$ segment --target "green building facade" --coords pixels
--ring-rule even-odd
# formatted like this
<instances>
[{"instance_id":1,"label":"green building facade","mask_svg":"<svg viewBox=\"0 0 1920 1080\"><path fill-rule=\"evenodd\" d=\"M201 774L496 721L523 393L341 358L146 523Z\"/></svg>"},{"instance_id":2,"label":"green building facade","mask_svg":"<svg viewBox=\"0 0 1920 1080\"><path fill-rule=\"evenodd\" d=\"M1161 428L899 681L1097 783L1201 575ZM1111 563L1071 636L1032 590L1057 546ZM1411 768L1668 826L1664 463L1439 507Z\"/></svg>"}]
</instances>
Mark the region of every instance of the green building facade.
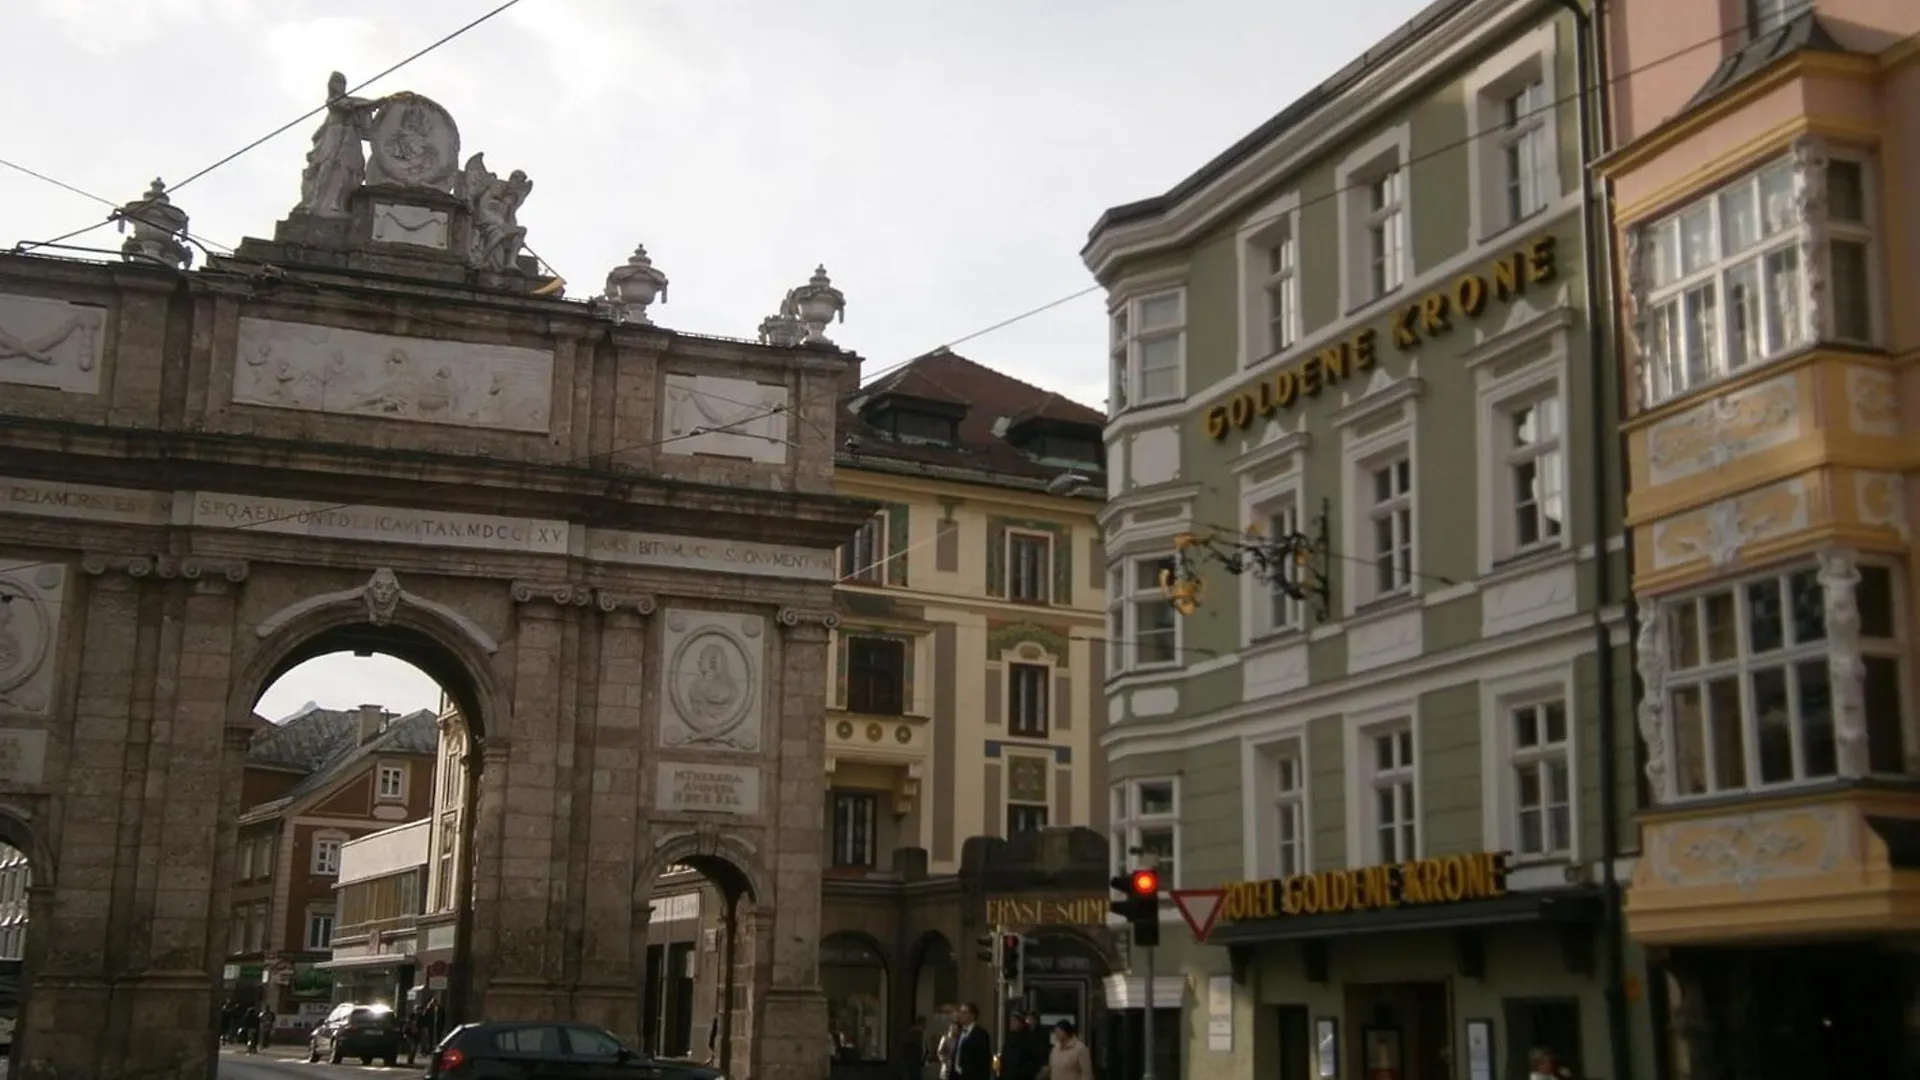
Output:
<instances>
[{"instance_id":1,"label":"green building facade","mask_svg":"<svg viewBox=\"0 0 1920 1080\"><path fill-rule=\"evenodd\" d=\"M1632 867L1637 788L1613 370L1605 281L1584 237L1580 74L1586 22L1554 2L1443 0L1164 195L1107 210L1082 255L1110 297L1113 384L1106 438L1111 499L1101 518L1109 575L1109 760L1115 867L1153 860L1199 922L1219 908L1204 942L1167 906L1154 983L1159 1079L1412 1080L1525 1078L1529 1049L1546 1047L1574 1077L1651 1076L1642 960L1621 943L1615 900ZM1109 988L1110 1006L1143 1007L1145 954L1135 949L1130 975ZM1247 553L1302 548L1256 574Z\"/></svg>"}]
</instances>

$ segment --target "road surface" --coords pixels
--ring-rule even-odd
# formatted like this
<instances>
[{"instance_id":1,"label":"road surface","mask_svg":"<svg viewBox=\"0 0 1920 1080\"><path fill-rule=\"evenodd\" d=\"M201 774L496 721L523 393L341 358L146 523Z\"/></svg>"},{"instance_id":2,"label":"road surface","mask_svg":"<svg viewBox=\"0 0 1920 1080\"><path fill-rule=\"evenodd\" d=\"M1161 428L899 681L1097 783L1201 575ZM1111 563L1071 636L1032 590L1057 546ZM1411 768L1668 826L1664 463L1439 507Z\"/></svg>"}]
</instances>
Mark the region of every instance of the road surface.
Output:
<instances>
[{"instance_id":1,"label":"road surface","mask_svg":"<svg viewBox=\"0 0 1920 1080\"><path fill-rule=\"evenodd\" d=\"M304 1047L270 1047L253 1056L231 1048L222 1047L217 1074L219 1080L356 1080L397 1080L423 1077L425 1063L409 1066L404 1063L392 1068L375 1065L306 1063Z\"/></svg>"}]
</instances>

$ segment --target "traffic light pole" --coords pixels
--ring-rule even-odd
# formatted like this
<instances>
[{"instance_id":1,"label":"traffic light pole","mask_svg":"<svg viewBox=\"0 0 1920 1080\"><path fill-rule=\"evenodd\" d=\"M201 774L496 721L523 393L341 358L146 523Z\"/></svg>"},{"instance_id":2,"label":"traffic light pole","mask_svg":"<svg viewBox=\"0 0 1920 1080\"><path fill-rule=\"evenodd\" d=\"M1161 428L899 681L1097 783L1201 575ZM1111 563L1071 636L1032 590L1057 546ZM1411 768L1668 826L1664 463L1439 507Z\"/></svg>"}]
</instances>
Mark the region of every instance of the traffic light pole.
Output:
<instances>
[{"instance_id":1,"label":"traffic light pole","mask_svg":"<svg viewBox=\"0 0 1920 1080\"><path fill-rule=\"evenodd\" d=\"M1144 997L1143 1051L1144 1059L1142 1080L1155 1080L1155 1040L1154 1036L1155 1020L1155 955L1158 949L1148 946L1144 951L1146 971Z\"/></svg>"}]
</instances>

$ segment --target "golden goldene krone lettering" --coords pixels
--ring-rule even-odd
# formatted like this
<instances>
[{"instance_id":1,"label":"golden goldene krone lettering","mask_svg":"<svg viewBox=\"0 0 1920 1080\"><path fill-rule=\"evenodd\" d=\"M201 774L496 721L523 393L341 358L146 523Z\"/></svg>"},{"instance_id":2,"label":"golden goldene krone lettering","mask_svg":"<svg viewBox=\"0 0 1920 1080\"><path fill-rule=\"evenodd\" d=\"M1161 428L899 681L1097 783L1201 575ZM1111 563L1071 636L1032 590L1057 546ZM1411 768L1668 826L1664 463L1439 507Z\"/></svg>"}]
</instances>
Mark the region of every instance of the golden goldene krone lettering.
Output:
<instances>
[{"instance_id":1,"label":"golden goldene krone lettering","mask_svg":"<svg viewBox=\"0 0 1920 1080\"><path fill-rule=\"evenodd\" d=\"M1227 410L1221 406L1214 406L1205 412L1205 431L1209 437L1218 440L1224 438L1228 429L1228 421Z\"/></svg>"},{"instance_id":2,"label":"golden goldene krone lettering","mask_svg":"<svg viewBox=\"0 0 1920 1080\"><path fill-rule=\"evenodd\" d=\"M1231 400L1229 408L1230 414L1230 421L1235 428L1244 428L1250 422L1254 412L1254 402L1251 396L1244 392L1236 394Z\"/></svg>"},{"instance_id":3,"label":"golden goldene krone lettering","mask_svg":"<svg viewBox=\"0 0 1920 1080\"><path fill-rule=\"evenodd\" d=\"M1477 317L1485 308L1487 296L1486 281L1477 274L1467 274L1458 280L1454 286L1453 297L1455 308L1469 318Z\"/></svg>"},{"instance_id":4,"label":"golden goldene krone lettering","mask_svg":"<svg viewBox=\"0 0 1920 1080\"><path fill-rule=\"evenodd\" d=\"M1527 282L1532 283L1542 283L1553 279L1557 271L1556 256L1556 239L1550 235L1535 238L1530 244L1526 254Z\"/></svg>"},{"instance_id":5,"label":"golden goldene krone lettering","mask_svg":"<svg viewBox=\"0 0 1920 1080\"><path fill-rule=\"evenodd\" d=\"M1483 272L1468 272L1444 288L1426 294L1393 314L1388 328L1395 348L1404 352L1419 348L1423 342L1452 330L1454 314L1470 320L1486 312L1490 300L1508 301L1523 293L1529 285L1551 281L1557 277L1557 238L1547 234L1528 241L1524 248L1490 261ZM1202 422L1209 438L1222 441L1231 430L1246 428L1257 417L1267 417L1304 399L1313 398L1355 373L1371 370L1377 362L1378 333L1370 327L1295 360L1238 393L1225 404L1206 409Z\"/></svg>"}]
</instances>

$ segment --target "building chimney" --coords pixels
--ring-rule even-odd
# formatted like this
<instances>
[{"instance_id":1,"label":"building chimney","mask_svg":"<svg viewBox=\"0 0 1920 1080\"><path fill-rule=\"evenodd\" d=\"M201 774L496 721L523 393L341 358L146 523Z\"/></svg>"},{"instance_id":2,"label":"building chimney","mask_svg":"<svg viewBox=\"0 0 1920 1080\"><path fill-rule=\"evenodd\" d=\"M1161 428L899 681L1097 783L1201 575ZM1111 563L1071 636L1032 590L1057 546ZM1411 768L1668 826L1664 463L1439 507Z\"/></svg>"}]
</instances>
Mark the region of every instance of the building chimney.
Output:
<instances>
[{"instance_id":1,"label":"building chimney","mask_svg":"<svg viewBox=\"0 0 1920 1080\"><path fill-rule=\"evenodd\" d=\"M375 704L363 704L358 707L358 727L359 743L364 744L380 734L385 728L389 716L382 706Z\"/></svg>"}]
</instances>

